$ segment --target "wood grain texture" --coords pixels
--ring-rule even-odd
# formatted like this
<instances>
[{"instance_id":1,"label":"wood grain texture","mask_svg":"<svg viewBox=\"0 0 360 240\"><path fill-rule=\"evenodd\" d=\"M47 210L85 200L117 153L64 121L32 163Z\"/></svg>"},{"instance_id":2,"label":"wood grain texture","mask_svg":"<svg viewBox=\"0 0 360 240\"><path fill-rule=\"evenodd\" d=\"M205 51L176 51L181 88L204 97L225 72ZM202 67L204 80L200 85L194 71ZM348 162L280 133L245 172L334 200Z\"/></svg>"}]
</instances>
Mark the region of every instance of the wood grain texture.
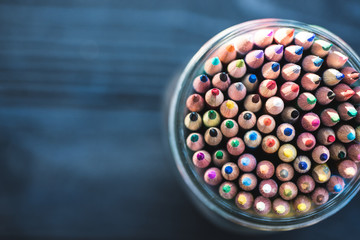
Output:
<instances>
[{"instance_id":1,"label":"wood grain texture","mask_svg":"<svg viewBox=\"0 0 360 240\"><path fill-rule=\"evenodd\" d=\"M292 19L323 26L337 34L359 52L360 3L354 0L341 2L333 1L232 1L222 5L217 1L171 1L159 0L149 1L83 0L63 1L33 0L29 1L3 0L0 4L0 210L0 239L93 239L134 238L138 239L161 238L224 238L233 239L238 237L213 227L192 205L176 180L172 169L171 158L163 150L162 133L164 126L162 120L163 94L169 82L199 48L212 36L227 27L251 19L273 17ZM360 209L360 200L357 196L347 207L333 217L307 229L269 236L268 239L288 238L303 239L310 235L333 239L346 231L348 239L360 235L360 230L355 223ZM336 232L328 229L342 229Z\"/></svg>"}]
</instances>

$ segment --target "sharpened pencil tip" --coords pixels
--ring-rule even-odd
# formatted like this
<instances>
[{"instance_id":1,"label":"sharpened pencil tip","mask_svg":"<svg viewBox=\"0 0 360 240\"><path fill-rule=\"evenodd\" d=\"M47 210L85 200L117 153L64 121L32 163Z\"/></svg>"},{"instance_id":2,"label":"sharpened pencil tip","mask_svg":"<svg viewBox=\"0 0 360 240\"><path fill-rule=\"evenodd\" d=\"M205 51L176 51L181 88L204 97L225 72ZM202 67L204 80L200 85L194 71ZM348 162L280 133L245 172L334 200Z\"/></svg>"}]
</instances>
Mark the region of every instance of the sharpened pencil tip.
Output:
<instances>
[{"instance_id":1,"label":"sharpened pencil tip","mask_svg":"<svg viewBox=\"0 0 360 240\"><path fill-rule=\"evenodd\" d=\"M277 45L275 48L275 53L277 54L281 54L283 51L283 45Z\"/></svg>"},{"instance_id":2,"label":"sharpened pencil tip","mask_svg":"<svg viewBox=\"0 0 360 240\"><path fill-rule=\"evenodd\" d=\"M314 34L309 38L307 40L308 42L312 42L314 40L315 36L315 34Z\"/></svg>"},{"instance_id":3,"label":"sharpened pencil tip","mask_svg":"<svg viewBox=\"0 0 360 240\"><path fill-rule=\"evenodd\" d=\"M320 67L322 64L324 60L321 58L318 57L314 59L313 62L316 67Z\"/></svg>"},{"instance_id":4,"label":"sharpened pencil tip","mask_svg":"<svg viewBox=\"0 0 360 240\"><path fill-rule=\"evenodd\" d=\"M273 63L272 65L272 69L275 73L276 72L279 70L280 66L280 64L278 63Z\"/></svg>"},{"instance_id":5,"label":"sharpened pencil tip","mask_svg":"<svg viewBox=\"0 0 360 240\"><path fill-rule=\"evenodd\" d=\"M236 62L236 67L239 68L243 67L244 65L245 64L243 59L241 59Z\"/></svg>"},{"instance_id":6,"label":"sharpened pencil tip","mask_svg":"<svg viewBox=\"0 0 360 240\"><path fill-rule=\"evenodd\" d=\"M304 48L300 46L299 45L295 51L295 54L300 55L302 55L303 51Z\"/></svg>"},{"instance_id":7,"label":"sharpened pencil tip","mask_svg":"<svg viewBox=\"0 0 360 240\"><path fill-rule=\"evenodd\" d=\"M255 55L256 58L258 59L262 58L264 54L263 50L257 50L257 53Z\"/></svg>"},{"instance_id":8,"label":"sharpened pencil tip","mask_svg":"<svg viewBox=\"0 0 360 240\"><path fill-rule=\"evenodd\" d=\"M218 57L214 57L212 61L212 65L216 66L217 65L220 63L220 59Z\"/></svg>"}]
</instances>

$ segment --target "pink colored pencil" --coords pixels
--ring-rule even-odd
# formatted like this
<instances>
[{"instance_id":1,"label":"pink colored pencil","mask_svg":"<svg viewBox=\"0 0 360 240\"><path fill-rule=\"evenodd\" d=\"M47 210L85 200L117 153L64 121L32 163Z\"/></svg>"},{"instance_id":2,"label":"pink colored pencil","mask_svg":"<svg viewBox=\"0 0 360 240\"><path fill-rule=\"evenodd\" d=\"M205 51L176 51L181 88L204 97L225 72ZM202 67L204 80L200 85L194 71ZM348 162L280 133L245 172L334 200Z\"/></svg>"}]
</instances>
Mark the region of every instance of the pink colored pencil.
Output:
<instances>
[{"instance_id":1,"label":"pink colored pencil","mask_svg":"<svg viewBox=\"0 0 360 240\"><path fill-rule=\"evenodd\" d=\"M257 31L254 36L254 42L258 47L263 48L264 48L269 45L273 42L274 32L272 29L262 29Z\"/></svg>"}]
</instances>

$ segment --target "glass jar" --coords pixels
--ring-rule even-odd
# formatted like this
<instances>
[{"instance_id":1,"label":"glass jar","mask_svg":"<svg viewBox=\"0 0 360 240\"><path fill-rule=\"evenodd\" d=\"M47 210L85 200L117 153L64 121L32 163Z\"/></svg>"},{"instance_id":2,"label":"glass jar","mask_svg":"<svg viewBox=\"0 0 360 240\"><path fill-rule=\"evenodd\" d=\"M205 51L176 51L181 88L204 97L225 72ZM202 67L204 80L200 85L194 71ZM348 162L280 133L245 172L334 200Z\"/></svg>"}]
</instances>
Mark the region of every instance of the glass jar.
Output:
<instances>
[{"instance_id":1,"label":"glass jar","mask_svg":"<svg viewBox=\"0 0 360 240\"><path fill-rule=\"evenodd\" d=\"M203 67L206 60L212 56L220 46L240 35L265 28L291 27L295 29L295 33L302 30L315 33L320 38L333 43L333 47L346 55L350 58L346 64L358 70L360 69L360 59L350 47L340 38L322 27L307 24L290 20L274 19L260 19L239 24L231 27L221 32L205 43L189 62L172 90L170 105L168 111L168 139L174 160L187 190L193 198L197 206L216 224L231 230L243 232L276 231L282 231L296 229L312 225L332 215L344 207L354 196L359 191L360 183L360 177L359 172L348 182L346 187L341 193L332 198L325 204L317 207L312 211L302 215L294 215L287 217L267 217L261 216L240 210L232 202L222 199L217 192L205 183L197 168L195 168L191 160L191 154L186 145L186 130L183 122L186 111L186 99L193 91L192 82L195 77L203 73Z\"/></svg>"}]
</instances>

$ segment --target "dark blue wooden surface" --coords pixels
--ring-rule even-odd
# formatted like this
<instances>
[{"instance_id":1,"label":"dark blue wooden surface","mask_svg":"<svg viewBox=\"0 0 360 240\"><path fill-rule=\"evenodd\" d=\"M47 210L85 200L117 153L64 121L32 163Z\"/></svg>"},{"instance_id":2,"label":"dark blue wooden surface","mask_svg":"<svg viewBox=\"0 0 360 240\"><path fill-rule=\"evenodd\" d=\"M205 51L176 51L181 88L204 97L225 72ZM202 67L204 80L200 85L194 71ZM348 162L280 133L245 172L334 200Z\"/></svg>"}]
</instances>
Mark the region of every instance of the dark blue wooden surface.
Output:
<instances>
[{"instance_id":1,"label":"dark blue wooden surface","mask_svg":"<svg viewBox=\"0 0 360 240\"><path fill-rule=\"evenodd\" d=\"M292 19L322 26L339 35L359 53L360 3L356 1L274 1L229 1L225 4L218 1L167 1L163 0L145 1L88 0L56 1L40 0L32 1L2 0L0 7L0 239L64 239L177 238L238 239L238 237L213 227L192 205L170 171L171 158L164 153L161 138L163 129L161 108L163 95L168 83L204 42L223 29L246 20L271 17ZM340 235L346 234L347 239L355 239L360 233L358 218L360 211L360 198L356 197L344 210L329 219L309 228L270 236L266 239L310 239L314 237L324 239L339 239Z\"/></svg>"}]
</instances>

